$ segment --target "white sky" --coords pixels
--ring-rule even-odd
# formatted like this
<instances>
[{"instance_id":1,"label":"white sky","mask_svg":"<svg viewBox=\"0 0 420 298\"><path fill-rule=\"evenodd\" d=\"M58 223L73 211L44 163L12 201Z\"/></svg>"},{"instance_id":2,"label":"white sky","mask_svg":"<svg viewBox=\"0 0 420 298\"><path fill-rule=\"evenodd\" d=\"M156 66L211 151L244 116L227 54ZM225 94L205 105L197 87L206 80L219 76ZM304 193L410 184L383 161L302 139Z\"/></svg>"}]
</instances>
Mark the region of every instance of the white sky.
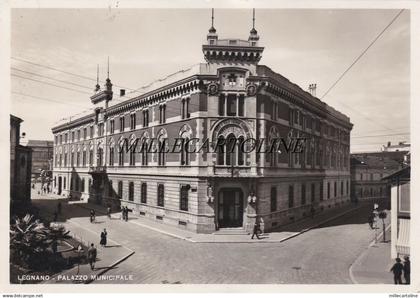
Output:
<instances>
[{"instance_id":1,"label":"white sky","mask_svg":"<svg viewBox=\"0 0 420 298\"><path fill-rule=\"evenodd\" d=\"M206 9L13 9L12 14L12 57L26 60L95 79L96 75L96 65L100 63L100 80L106 79L106 58L110 56L110 77L114 84L135 89L179 70L204 61L201 49L210 25L210 10ZM305 89L311 83L316 83L319 98L332 85L339 76L384 28L399 10L306 10L256 9L256 28L260 36L260 43L265 49L261 62ZM375 151L388 142L410 141L410 11L405 11L328 95L322 100L349 116L353 125L351 152ZM21 130L27 133L27 139L52 139L51 129L58 120L91 107L89 94L75 92L12 76L12 113L24 119ZM95 82L12 59L12 74L71 88L92 94ZM220 38L238 38L247 39L251 28L252 10L215 9L215 27ZM87 87L66 84L23 72L21 70ZM52 102L15 94L20 93L53 100Z\"/></svg>"}]
</instances>

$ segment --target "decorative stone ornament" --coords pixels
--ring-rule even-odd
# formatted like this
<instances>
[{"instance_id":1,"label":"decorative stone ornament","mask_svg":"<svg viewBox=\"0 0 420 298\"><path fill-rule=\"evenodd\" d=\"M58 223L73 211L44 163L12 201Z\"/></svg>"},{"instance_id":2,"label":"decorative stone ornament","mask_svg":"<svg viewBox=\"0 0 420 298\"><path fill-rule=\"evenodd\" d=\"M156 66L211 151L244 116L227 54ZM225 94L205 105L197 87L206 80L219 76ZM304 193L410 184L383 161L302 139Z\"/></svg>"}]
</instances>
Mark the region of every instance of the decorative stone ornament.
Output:
<instances>
[{"instance_id":1,"label":"decorative stone ornament","mask_svg":"<svg viewBox=\"0 0 420 298\"><path fill-rule=\"evenodd\" d=\"M246 88L247 94L249 96L254 96L256 95L257 87L255 84L248 84Z\"/></svg>"},{"instance_id":2,"label":"decorative stone ornament","mask_svg":"<svg viewBox=\"0 0 420 298\"><path fill-rule=\"evenodd\" d=\"M218 84L217 84L213 82L214 83L210 83L208 86L208 94L210 95L214 95L218 93L218 88L219 90Z\"/></svg>"}]
</instances>

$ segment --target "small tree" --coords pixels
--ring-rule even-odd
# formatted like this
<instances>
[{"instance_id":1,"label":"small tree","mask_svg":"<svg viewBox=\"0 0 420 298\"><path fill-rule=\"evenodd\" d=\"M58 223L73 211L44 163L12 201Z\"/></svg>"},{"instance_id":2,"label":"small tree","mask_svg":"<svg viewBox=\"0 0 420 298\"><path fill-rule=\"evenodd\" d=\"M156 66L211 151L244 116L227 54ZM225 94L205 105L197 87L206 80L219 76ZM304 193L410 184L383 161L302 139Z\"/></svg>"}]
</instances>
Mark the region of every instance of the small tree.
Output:
<instances>
[{"instance_id":1,"label":"small tree","mask_svg":"<svg viewBox=\"0 0 420 298\"><path fill-rule=\"evenodd\" d=\"M379 218L382 220L383 228L383 242L387 241L386 240L385 231L385 220L387 216L387 213L385 211L381 211L379 214Z\"/></svg>"}]
</instances>

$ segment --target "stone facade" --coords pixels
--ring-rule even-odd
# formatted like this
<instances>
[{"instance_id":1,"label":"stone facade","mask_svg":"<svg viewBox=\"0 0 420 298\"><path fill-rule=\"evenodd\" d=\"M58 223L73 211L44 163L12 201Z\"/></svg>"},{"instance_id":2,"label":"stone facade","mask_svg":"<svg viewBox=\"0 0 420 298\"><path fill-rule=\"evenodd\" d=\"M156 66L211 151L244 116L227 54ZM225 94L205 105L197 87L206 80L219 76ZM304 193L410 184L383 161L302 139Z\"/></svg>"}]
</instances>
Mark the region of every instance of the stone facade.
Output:
<instances>
[{"instance_id":1,"label":"stone facade","mask_svg":"<svg viewBox=\"0 0 420 298\"><path fill-rule=\"evenodd\" d=\"M390 198L390 188L387 181L382 180L384 177L400 169L403 165L399 161L395 160L395 156L388 157L387 152L375 152L371 153L351 154L351 197L353 201L358 200L369 200L377 202L389 200Z\"/></svg>"},{"instance_id":2,"label":"stone facade","mask_svg":"<svg viewBox=\"0 0 420 298\"><path fill-rule=\"evenodd\" d=\"M52 171L53 149L53 141L41 140L29 140L27 146L32 149L32 175L37 177L41 174L41 170L48 171Z\"/></svg>"},{"instance_id":3,"label":"stone facade","mask_svg":"<svg viewBox=\"0 0 420 298\"><path fill-rule=\"evenodd\" d=\"M203 51L207 63L200 64L151 85L141 93L114 97L111 82L108 78L104 91L97 87L91 99L95 109L92 113L54 127L54 192L114 207L127 206L137 215L199 233L209 233L225 228L250 231L258 215L263 219L267 231L309 215L312 205L317 212L350 202L350 172L349 153L351 124L348 117L342 114L267 67L258 64L264 48L258 45L258 33L253 27L248 40L230 39L219 39L213 26L209 31ZM171 145L176 138L199 141L189 145L200 149L207 139L213 144L220 140L242 139L271 140L281 138L288 140L303 138L307 140L302 153L279 152L269 153L253 151L240 153L239 147L189 153L184 149L176 153L119 153L124 138L131 140L168 140Z\"/></svg>"},{"instance_id":4,"label":"stone facade","mask_svg":"<svg viewBox=\"0 0 420 298\"><path fill-rule=\"evenodd\" d=\"M20 123L24 121L16 116L10 115L10 156L11 154L10 163L10 189L11 205L12 209L15 207L21 207L30 202L31 184L31 156L32 152L30 148L25 146L20 145Z\"/></svg>"}]
</instances>

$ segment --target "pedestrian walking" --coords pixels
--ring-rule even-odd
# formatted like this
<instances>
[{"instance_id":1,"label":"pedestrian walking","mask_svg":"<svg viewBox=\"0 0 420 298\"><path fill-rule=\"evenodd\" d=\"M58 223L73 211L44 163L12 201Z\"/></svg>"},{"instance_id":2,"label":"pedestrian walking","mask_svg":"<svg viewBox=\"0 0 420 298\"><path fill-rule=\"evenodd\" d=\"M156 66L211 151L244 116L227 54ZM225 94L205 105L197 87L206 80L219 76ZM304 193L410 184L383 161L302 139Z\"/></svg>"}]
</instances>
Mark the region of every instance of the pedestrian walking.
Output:
<instances>
[{"instance_id":1,"label":"pedestrian walking","mask_svg":"<svg viewBox=\"0 0 420 298\"><path fill-rule=\"evenodd\" d=\"M88 260L92 271L93 270L94 270L95 265L97 256L97 249L95 248L93 242L88 250Z\"/></svg>"},{"instance_id":2,"label":"pedestrian walking","mask_svg":"<svg viewBox=\"0 0 420 298\"><path fill-rule=\"evenodd\" d=\"M260 238L258 234L258 232L261 232L260 227L258 220L256 220L254 224L253 231L253 233L251 239L254 239L254 236L258 237L257 238L257 239L261 239Z\"/></svg>"},{"instance_id":3,"label":"pedestrian walking","mask_svg":"<svg viewBox=\"0 0 420 298\"><path fill-rule=\"evenodd\" d=\"M401 278L403 271L403 265L401 264L401 260L400 258L396 258L395 260L396 262L392 267L390 271L393 272L394 276L394 283L397 284L402 284L402 280Z\"/></svg>"},{"instance_id":4,"label":"pedestrian walking","mask_svg":"<svg viewBox=\"0 0 420 298\"><path fill-rule=\"evenodd\" d=\"M104 229L101 233L100 238L101 238L100 243L101 246L104 247L106 246L107 242L107 232L105 228Z\"/></svg>"},{"instance_id":5,"label":"pedestrian walking","mask_svg":"<svg viewBox=\"0 0 420 298\"><path fill-rule=\"evenodd\" d=\"M90 221L92 224L95 220L95 212L92 208L90 211Z\"/></svg>"},{"instance_id":6,"label":"pedestrian walking","mask_svg":"<svg viewBox=\"0 0 420 298\"><path fill-rule=\"evenodd\" d=\"M410 278L411 266L409 256L405 256L404 259L403 270L405 283L408 284L410 284Z\"/></svg>"},{"instance_id":7,"label":"pedestrian walking","mask_svg":"<svg viewBox=\"0 0 420 298\"><path fill-rule=\"evenodd\" d=\"M311 213L311 218L314 218L315 212L314 206L312 205L311 204L310 215Z\"/></svg>"},{"instance_id":8,"label":"pedestrian walking","mask_svg":"<svg viewBox=\"0 0 420 298\"><path fill-rule=\"evenodd\" d=\"M125 221L128 221L128 214L129 210L127 206L125 206Z\"/></svg>"}]
</instances>

